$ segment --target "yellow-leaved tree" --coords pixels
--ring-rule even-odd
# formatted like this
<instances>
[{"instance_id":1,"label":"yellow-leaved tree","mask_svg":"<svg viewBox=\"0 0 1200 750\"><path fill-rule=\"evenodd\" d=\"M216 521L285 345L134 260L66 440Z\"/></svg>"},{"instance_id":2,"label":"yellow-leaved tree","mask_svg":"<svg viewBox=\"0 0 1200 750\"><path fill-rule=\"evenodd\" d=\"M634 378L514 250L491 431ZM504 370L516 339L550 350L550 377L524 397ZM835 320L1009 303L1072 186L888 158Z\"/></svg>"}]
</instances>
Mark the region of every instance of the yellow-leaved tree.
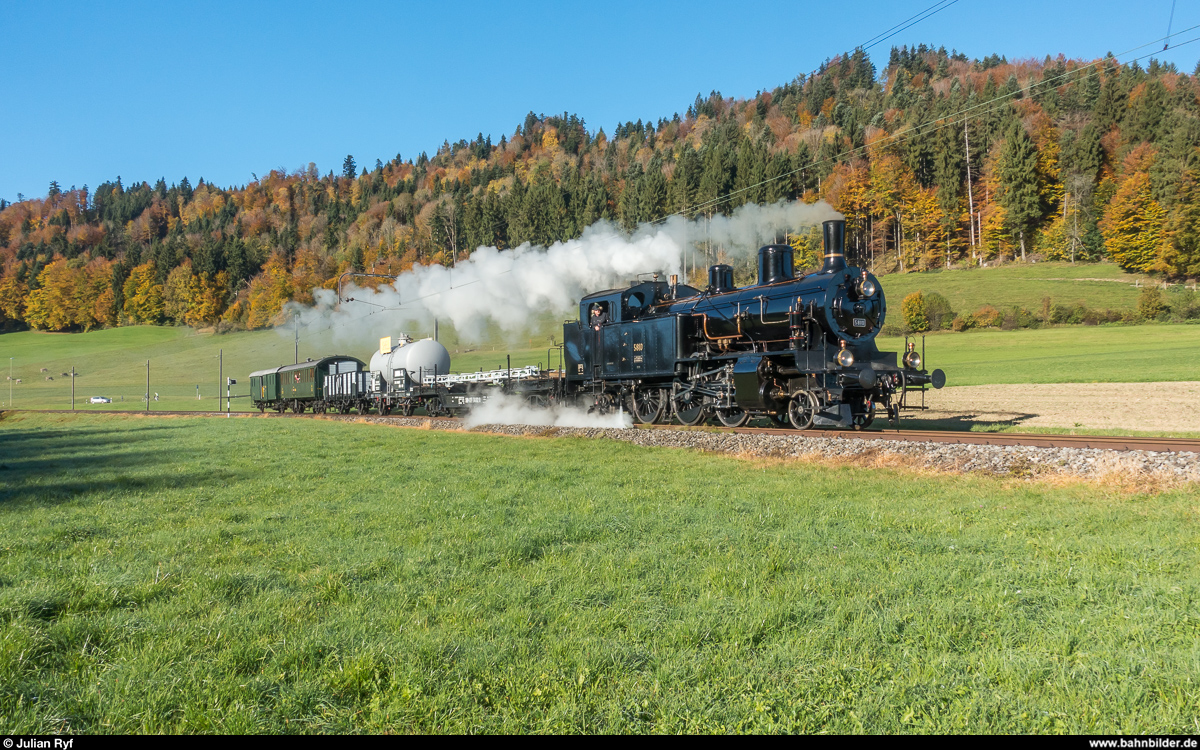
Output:
<instances>
[{"instance_id":1,"label":"yellow-leaved tree","mask_svg":"<svg viewBox=\"0 0 1200 750\"><path fill-rule=\"evenodd\" d=\"M25 307L28 290L27 285L19 280L13 273L0 279L0 315L7 319L17 321L24 320Z\"/></svg>"},{"instance_id":2,"label":"yellow-leaved tree","mask_svg":"<svg viewBox=\"0 0 1200 750\"><path fill-rule=\"evenodd\" d=\"M189 312L195 303L195 299L197 295L197 281L192 272L192 266L190 260L186 260L170 272L163 289L164 313L166 317L179 323L185 323Z\"/></svg>"},{"instance_id":3,"label":"yellow-leaved tree","mask_svg":"<svg viewBox=\"0 0 1200 750\"><path fill-rule=\"evenodd\" d=\"M1164 208L1152 197L1149 174L1145 172L1136 172L1124 178L1108 206L1100 225L1108 253L1123 268L1129 271L1148 271L1155 267L1163 244Z\"/></svg>"},{"instance_id":4,"label":"yellow-leaved tree","mask_svg":"<svg viewBox=\"0 0 1200 750\"><path fill-rule=\"evenodd\" d=\"M123 287L124 299L123 312L132 322L156 324L162 320L164 313L163 288L157 283L155 266L151 261L133 268Z\"/></svg>"},{"instance_id":5,"label":"yellow-leaved tree","mask_svg":"<svg viewBox=\"0 0 1200 750\"><path fill-rule=\"evenodd\" d=\"M248 297L250 308L247 324L250 328L261 328L269 325L282 309L284 303L290 299L292 294L292 276L288 269L285 258L280 253L275 253L268 260L261 273L254 277L250 284Z\"/></svg>"}]
</instances>

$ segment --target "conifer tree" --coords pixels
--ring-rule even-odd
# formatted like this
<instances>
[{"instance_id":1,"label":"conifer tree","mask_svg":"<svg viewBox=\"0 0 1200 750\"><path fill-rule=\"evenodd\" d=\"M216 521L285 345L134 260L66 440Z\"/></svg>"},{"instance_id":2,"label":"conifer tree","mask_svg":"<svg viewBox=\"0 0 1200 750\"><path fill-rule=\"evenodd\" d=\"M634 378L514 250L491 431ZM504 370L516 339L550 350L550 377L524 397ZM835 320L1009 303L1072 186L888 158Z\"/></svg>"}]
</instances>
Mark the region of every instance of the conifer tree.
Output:
<instances>
[{"instance_id":1,"label":"conifer tree","mask_svg":"<svg viewBox=\"0 0 1200 750\"><path fill-rule=\"evenodd\" d=\"M1022 259L1026 259L1026 240L1035 220L1040 216L1040 205L1037 175L1037 149L1018 120L1014 120L1008 131L1000 156L999 173L1003 192L1000 201L1005 210L1007 228L1019 241Z\"/></svg>"}]
</instances>

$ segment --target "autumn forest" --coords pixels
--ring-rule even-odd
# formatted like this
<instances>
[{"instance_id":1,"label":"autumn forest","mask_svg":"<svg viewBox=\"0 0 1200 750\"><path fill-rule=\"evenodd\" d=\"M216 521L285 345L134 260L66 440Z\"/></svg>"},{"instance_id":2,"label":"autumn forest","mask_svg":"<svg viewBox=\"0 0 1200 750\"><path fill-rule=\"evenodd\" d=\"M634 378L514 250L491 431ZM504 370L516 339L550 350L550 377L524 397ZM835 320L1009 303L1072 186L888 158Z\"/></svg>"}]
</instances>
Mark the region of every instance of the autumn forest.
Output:
<instances>
[{"instance_id":1,"label":"autumn forest","mask_svg":"<svg viewBox=\"0 0 1200 750\"><path fill-rule=\"evenodd\" d=\"M602 218L628 229L677 213L691 217L732 211L743 204L826 200L846 215L848 250L878 273L1038 260L1113 261L1123 267L1174 279L1200 276L1200 67L1190 75L1150 59L1144 63L1056 58L1010 61L995 55L979 60L923 45L893 49L881 70L861 51L830 59L816 72L747 99L699 94L683 113L592 130L576 115L530 115L510 134L444 143L435 153L358 165L351 155L335 170L274 171L248 185L223 187L200 181L125 182L119 177L90 189L51 184L45 197L0 204L0 327L61 331L144 323L232 329L275 324L288 301L311 303L315 287L332 287L345 270L397 275L414 264L450 264L481 245L505 248L571 239Z\"/></svg>"}]
</instances>

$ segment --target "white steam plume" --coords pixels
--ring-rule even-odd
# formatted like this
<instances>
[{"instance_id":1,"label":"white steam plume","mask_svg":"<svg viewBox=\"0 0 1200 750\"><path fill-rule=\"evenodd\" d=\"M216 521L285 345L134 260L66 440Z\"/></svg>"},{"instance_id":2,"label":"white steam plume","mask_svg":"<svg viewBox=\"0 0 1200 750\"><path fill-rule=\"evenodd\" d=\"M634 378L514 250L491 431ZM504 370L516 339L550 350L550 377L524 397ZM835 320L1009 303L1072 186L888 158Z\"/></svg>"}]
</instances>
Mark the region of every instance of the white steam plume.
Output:
<instances>
[{"instance_id":1,"label":"white steam plume","mask_svg":"<svg viewBox=\"0 0 1200 750\"><path fill-rule=\"evenodd\" d=\"M464 425L469 429L487 424L595 428L613 428L622 429L632 427L632 417L622 410L603 415L596 413L589 414L584 408L557 405L547 408L532 408L520 397L497 393L482 404L473 408L464 419Z\"/></svg>"},{"instance_id":2,"label":"white steam plume","mask_svg":"<svg viewBox=\"0 0 1200 750\"><path fill-rule=\"evenodd\" d=\"M583 295L620 286L642 273L680 273L685 248L707 242L734 257L746 255L786 234L841 216L826 203L781 202L773 205L744 205L728 216L689 220L676 215L659 224L644 224L631 234L604 220L585 229L580 238L557 243L545 248L526 244L511 250L481 247L454 267L416 265L390 285L374 290L347 285L343 294L354 299L339 303L335 291L314 289L315 307L290 306L308 332L333 329L336 339L365 344L396 332L432 329L434 320L451 322L463 340L480 340L489 321L508 333L528 330L535 317L548 313L570 316ZM290 335L290 325L282 331Z\"/></svg>"}]
</instances>

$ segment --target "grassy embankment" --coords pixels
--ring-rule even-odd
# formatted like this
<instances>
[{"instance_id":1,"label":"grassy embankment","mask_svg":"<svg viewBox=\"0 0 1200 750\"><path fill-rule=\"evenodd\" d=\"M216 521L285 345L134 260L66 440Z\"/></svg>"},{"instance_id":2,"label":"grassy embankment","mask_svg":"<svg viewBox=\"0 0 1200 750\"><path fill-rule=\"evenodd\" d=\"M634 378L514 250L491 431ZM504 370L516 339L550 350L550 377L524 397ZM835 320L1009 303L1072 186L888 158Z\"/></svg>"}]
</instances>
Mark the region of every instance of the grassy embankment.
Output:
<instances>
[{"instance_id":1,"label":"grassy embankment","mask_svg":"<svg viewBox=\"0 0 1200 750\"><path fill-rule=\"evenodd\" d=\"M1049 297L1053 304L1073 304L1082 302L1091 309L1127 310L1135 307L1141 291L1135 284L1155 283L1144 275L1126 273L1113 263L1085 263L1075 264L1055 262L1031 264L1010 264L995 267L885 275L880 280L893 311L899 314L899 304L905 296L919 290L938 293L945 297L956 313L972 313L985 305L991 305L1003 310L1017 305L1035 312L1041 311L1044 298Z\"/></svg>"},{"instance_id":2,"label":"grassy embankment","mask_svg":"<svg viewBox=\"0 0 1200 750\"><path fill-rule=\"evenodd\" d=\"M829 731L1195 733L1199 585L1194 493L1126 494L1110 486L1056 486L995 478L938 476L733 458L577 439L514 439L326 422L13 415L0 424L0 580L0 721L9 733L88 732L558 731L609 732ZM285 454L262 454L262 445L292 446Z\"/></svg>"}]
</instances>

